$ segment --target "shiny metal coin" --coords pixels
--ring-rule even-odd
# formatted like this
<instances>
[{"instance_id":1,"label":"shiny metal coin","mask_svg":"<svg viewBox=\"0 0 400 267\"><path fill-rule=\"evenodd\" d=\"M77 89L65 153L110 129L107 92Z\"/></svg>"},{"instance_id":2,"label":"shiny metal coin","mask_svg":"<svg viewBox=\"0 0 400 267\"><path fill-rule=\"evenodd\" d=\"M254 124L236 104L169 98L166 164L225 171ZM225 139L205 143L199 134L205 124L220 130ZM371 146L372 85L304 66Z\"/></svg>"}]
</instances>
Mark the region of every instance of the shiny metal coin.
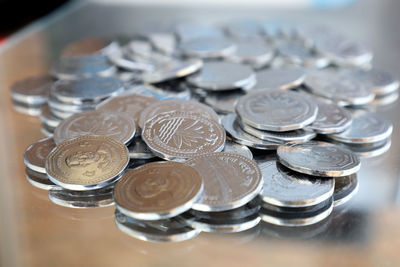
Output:
<instances>
[{"instance_id":1,"label":"shiny metal coin","mask_svg":"<svg viewBox=\"0 0 400 267\"><path fill-rule=\"evenodd\" d=\"M196 57L204 59L217 58L225 57L232 54L236 51L236 46L231 40L224 38L219 38L199 37L201 38L191 39L180 43L179 48L183 55L189 57Z\"/></svg>"},{"instance_id":2,"label":"shiny metal coin","mask_svg":"<svg viewBox=\"0 0 400 267\"><path fill-rule=\"evenodd\" d=\"M262 150L276 150L280 143L276 142L262 140L251 135L242 130L238 123L236 114L231 113L227 115L222 118L222 124L227 132L232 138L234 142L250 147Z\"/></svg>"},{"instance_id":3,"label":"shiny metal coin","mask_svg":"<svg viewBox=\"0 0 400 267\"><path fill-rule=\"evenodd\" d=\"M163 54L170 55L174 54L176 50L177 42L176 37L174 34L166 32L155 32L151 33L148 33L148 38L154 48L158 51L162 52Z\"/></svg>"},{"instance_id":4,"label":"shiny metal coin","mask_svg":"<svg viewBox=\"0 0 400 267\"><path fill-rule=\"evenodd\" d=\"M393 129L393 124L383 117L375 113L369 112L360 112L353 113L353 121L350 127L345 131L337 134L333 134L328 136L327 137L336 141L351 144L362 144L373 143L384 140L391 136Z\"/></svg>"},{"instance_id":5,"label":"shiny metal coin","mask_svg":"<svg viewBox=\"0 0 400 267\"><path fill-rule=\"evenodd\" d=\"M235 153L246 157L250 159L253 159L253 155L251 151L247 146L236 143L232 141L227 140L225 143L224 149L221 151L224 152Z\"/></svg>"},{"instance_id":6,"label":"shiny metal coin","mask_svg":"<svg viewBox=\"0 0 400 267\"><path fill-rule=\"evenodd\" d=\"M376 98L371 102L367 105L374 107L375 106L382 106L389 105L397 101L399 97L399 93L397 92L392 93L387 95L374 97Z\"/></svg>"},{"instance_id":7,"label":"shiny metal coin","mask_svg":"<svg viewBox=\"0 0 400 267\"><path fill-rule=\"evenodd\" d=\"M99 135L111 137L111 138L124 144L128 144L135 134L135 123L134 119L125 113L110 112L95 110L97 111L87 111L75 114L62 121L57 127L54 132L54 139L57 145L66 140L74 138L78 136L91 135Z\"/></svg>"},{"instance_id":8,"label":"shiny metal coin","mask_svg":"<svg viewBox=\"0 0 400 267\"><path fill-rule=\"evenodd\" d=\"M75 57L82 57L99 54L103 55L107 55L113 51L118 50L118 45L116 42L103 38L91 37L79 40L78 40L67 45L62 51L62 57L68 57L66 58Z\"/></svg>"},{"instance_id":9,"label":"shiny metal coin","mask_svg":"<svg viewBox=\"0 0 400 267\"><path fill-rule=\"evenodd\" d=\"M49 197L50 201L58 205L71 208L92 208L107 207L115 204L114 203L112 192L113 187L109 187L90 191L73 191L64 189L58 186L49 189Z\"/></svg>"},{"instance_id":10,"label":"shiny metal coin","mask_svg":"<svg viewBox=\"0 0 400 267\"><path fill-rule=\"evenodd\" d=\"M77 104L67 103L60 101L53 96L51 94L48 100L48 104L53 114L56 115L52 110L56 110L65 113L76 113L88 110L92 110L96 108L97 103L87 103Z\"/></svg>"},{"instance_id":11,"label":"shiny metal coin","mask_svg":"<svg viewBox=\"0 0 400 267\"><path fill-rule=\"evenodd\" d=\"M139 137L137 137L133 139L133 140L129 145L128 147L130 159L150 159L156 157L147 146L145 142Z\"/></svg>"},{"instance_id":12,"label":"shiny metal coin","mask_svg":"<svg viewBox=\"0 0 400 267\"><path fill-rule=\"evenodd\" d=\"M282 69L269 69L263 70L256 72L256 84L252 90L260 90L267 89L271 90L278 89L290 89L298 87L303 84L305 77L305 71L301 68L286 68Z\"/></svg>"},{"instance_id":13,"label":"shiny metal coin","mask_svg":"<svg viewBox=\"0 0 400 267\"><path fill-rule=\"evenodd\" d=\"M176 91L168 90L164 90L160 88L150 85L146 84L144 85L134 86L130 88L128 88L126 92L144 95L152 96L160 100L177 99L189 100L191 96L190 91L188 90L182 90Z\"/></svg>"},{"instance_id":14,"label":"shiny metal coin","mask_svg":"<svg viewBox=\"0 0 400 267\"><path fill-rule=\"evenodd\" d=\"M80 191L99 189L107 186L119 179L121 174L125 169L129 161L129 156L127 148L122 144L107 136L93 136L87 135L68 140L61 143L54 149L50 153L45 160L46 171L51 181L60 186L66 189Z\"/></svg>"},{"instance_id":15,"label":"shiny metal coin","mask_svg":"<svg viewBox=\"0 0 400 267\"><path fill-rule=\"evenodd\" d=\"M240 207L246 204L256 197L262 189L263 181L261 172L257 164L253 161L241 155L231 153L222 152L218 153L211 153L195 157L184 163L194 168L200 175L203 179L204 183L204 188L202 196L193 204L192 209L202 211L225 211Z\"/></svg>"},{"instance_id":16,"label":"shiny metal coin","mask_svg":"<svg viewBox=\"0 0 400 267\"><path fill-rule=\"evenodd\" d=\"M28 105L24 105L18 104L15 102L13 104L13 109L18 112L26 115L33 116L39 116L41 112L41 106L38 107L37 105L33 107L29 107Z\"/></svg>"},{"instance_id":17,"label":"shiny metal coin","mask_svg":"<svg viewBox=\"0 0 400 267\"><path fill-rule=\"evenodd\" d=\"M116 208L115 215L115 221L118 228L123 232L133 237L144 241L157 242L178 242L187 240L195 237L202 231L195 229L191 228L188 224L181 220L174 218L151 222L152 221L144 221L136 220L125 215Z\"/></svg>"},{"instance_id":18,"label":"shiny metal coin","mask_svg":"<svg viewBox=\"0 0 400 267\"><path fill-rule=\"evenodd\" d=\"M334 191L335 181L333 178L319 178L299 173L291 170L283 166L275 160L262 160L257 162L261 170L264 181L263 191L259 194L263 201L271 205L283 207L307 207L316 205L332 197Z\"/></svg>"},{"instance_id":19,"label":"shiny metal coin","mask_svg":"<svg viewBox=\"0 0 400 267\"><path fill-rule=\"evenodd\" d=\"M236 20L229 21L226 26L226 32L231 36L237 39L250 40L252 43L252 41L260 39L262 31L261 24L256 21L257 20L247 19L234 19Z\"/></svg>"},{"instance_id":20,"label":"shiny metal coin","mask_svg":"<svg viewBox=\"0 0 400 267\"><path fill-rule=\"evenodd\" d=\"M193 75L187 78L187 82L193 86L202 88L206 90L217 91L237 89L243 88L247 86L255 79L255 75L251 68L245 65L235 63L214 61L216 62L205 62L202 69L199 73Z\"/></svg>"},{"instance_id":21,"label":"shiny metal coin","mask_svg":"<svg viewBox=\"0 0 400 267\"><path fill-rule=\"evenodd\" d=\"M179 40L183 42L194 39L205 38L222 38L224 37L224 33L219 29L210 25L192 22L185 22L177 25L175 30Z\"/></svg>"},{"instance_id":22,"label":"shiny metal coin","mask_svg":"<svg viewBox=\"0 0 400 267\"><path fill-rule=\"evenodd\" d=\"M226 137L225 130L216 121L204 118L205 117L192 113L178 111L173 112L163 113L154 116L152 119L145 122L142 132L142 139L154 154L162 158L169 160L179 160L213 152L217 152L223 149Z\"/></svg>"},{"instance_id":23,"label":"shiny metal coin","mask_svg":"<svg viewBox=\"0 0 400 267\"><path fill-rule=\"evenodd\" d=\"M60 122L65 119L71 116L76 113L79 113L79 111L75 111L69 112L64 111L52 108L50 108L50 110L51 116L55 117L55 118L60 120Z\"/></svg>"},{"instance_id":24,"label":"shiny metal coin","mask_svg":"<svg viewBox=\"0 0 400 267\"><path fill-rule=\"evenodd\" d=\"M54 83L51 89L51 95L60 102L72 104L76 105L80 105L84 103L97 103L111 96L116 95L124 91L123 83L119 80L115 78L111 77L94 77L90 78L75 80L60 80Z\"/></svg>"},{"instance_id":25,"label":"shiny metal coin","mask_svg":"<svg viewBox=\"0 0 400 267\"><path fill-rule=\"evenodd\" d=\"M385 153L389 150L391 146L391 142L390 137L389 139L382 141L376 143L376 144L372 143L371 145L366 145L364 144L360 146L354 145L344 145L346 148L350 150L361 158L370 158L379 156Z\"/></svg>"},{"instance_id":26,"label":"shiny metal coin","mask_svg":"<svg viewBox=\"0 0 400 267\"><path fill-rule=\"evenodd\" d=\"M111 63L119 68L130 71L150 71L154 69L153 65L147 62L141 62L135 61L130 57L129 56L130 51L129 50L129 46L125 46L118 50L114 51L108 55L108 59Z\"/></svg>"},{"instance_id":27,"label":"shiny metal coin","mask_svg":"<svg viewBox=\"0 0 400 267\"><path fill-rule=\"evenodd\" d=\"M265 66L269 64L272 59L274 55L274 50L265 40L261 39L257 39L250 42L248 41L236 41L237 48L236 52L231 55L227 56L227 60L238 63L247 64L257 69Z\"/></svg>"},{"instance_id":28,"label":"shiny metal coin","mask_svg":"<svg viewBox=\"0 0 400 267\"><path fill-rule=\"evenodd\" d=\"M18 81L14 83L11 87L11 96L14 101L28 105L37 105L39 106L45 104L47 101L51 85L52 85L53 81L52 77L48 75L38 75L36 76L32 76Z\"/></svg>"},{"instance_id":29,"label":"shiny metal coin","mask_svg":"<svg viewBox=\"0 0 400 267\"><path fill-rule=\"evenodd\" d=\"M34 143L27 147L24 153L24 162L27 167L32 170L37 172L46 174L45 165L46 158L51 151L56 147L56 145L53 139L54 138L44 138Z\"/></svg>"},{"instance_id":30,"label":"shiny metal coin","mask_svg":"<svg viewBox=\"0 0 400 267\"><path fill-rule=\"evenodd\" d=\"M188 113L192 113L205 118L219 122L220 120L218 116L213 109L203 104L196 101L190 100L185 100L171 99L153 103L146 107L140 114L140 118L138 124L140 128L143 128L145 123L149 120L153 118L155 115L167 112L173 112L178 111Z\"/></svg>"},{"instance_id":31,"label":"shiny metal coin","mask_svg":"<svg viewBox=\"0 0 400 267\"><path fill-rule=\"evenodd\" d=\"M330 104L319 101L317 101L318 107L318 111L316 120L312 124L306 127L320 134L331 134L338 133L342 132L350 127L352 123L352 117L351 113L344 108L337 105L333 103Z\"/></svg>"},{"instance_id":32,"label":"shiny metal coin","mask_svg":"<svg viewBox=\"0 0 400 267\"><path fill-rule=\"evenodd\" d=\"M192 168L182 163L172 162L156 162L147 164L126 172L120 181L115 185L114 192L114 198L118 210L127 216L141 220L157 220L170 218L189 210L193 204L199 197L203 190L203 181L201 176Z\"/></svg>"},{"instance_id":33,"label":"shiny metal coin","mask_svg":"<svg viewBox=\"0 0 400 267\"><path fill-rule=\"evenodd\" d=\"M40 119L45 126L48 127L56 128L59 124L61 121L62 120L58 118L51 114L50 108L46 103L41 109Z\"/></svg>"},{"instance_id":34,"label":"shiny metal coin","mask_svg":"<svg viewBox=\"0 0 400 267\"><path fill-rule=\"evenodd\" d=\"M316 118L318 109L317 104L300 93L281 90L260 90L248 94L240 98L236 106L236 111L242 122L248 125L261 130L277 131L279 132L300 129L312 123Z\"/></svg>"},{"instance_id":35,"label":"shiny metal coin","mask_svg":"<svg viewBox=\"0 0 400 267\"><path fill-rule=\"evenodd\" d=\"M277 153L280 163L293 170L298 172L311 175L325 177L334 177L351 175L359 170L361 165L359 157L349 150L333 144L323 142L309 141L311 142L289 145L282 145L277 148Z\"/></svg>"},{"instance_id":36,"label":"shiny metal coin","mask_svg":"<svg viewBox=\"0 0 400 267\"><path fill-rule=\"evenodd\" d=\"M317 71L308 73L305 81L305 85L309 91L316 95L328 98L341 105L362 105L367 104L374 99L374 94L371 86L367 85L350 75L331 70L324 70L322 71Z\"/></svg>"},{"instance_id":37,"label":"shiny metal coin","mask_svg":"<svg viewBox=\"0 0 400 267\"><path fill-rule=\"evenodd\" d=\"M349 201L358 191L359 184L358 181L357 176L358 175L354 174L353 175L342 177L335 178L335 187L333 196L334 200L334 206L336 207L341 205Z\"/></svg>"},{"instance_id":38,"label":"shiny metal coin","mask_svg":"<svg viewBox=\"0 0 400 267\"><path fill-rule=\"evenodd\" d=\"M41 128L40 130L43 135L47 137L53 137L53 132L49 131L46 127L41 127Z\"/></svg>"},{"instance_id":39,"label":"shiny metal coin","mask_svg":"<svg viewBox=\"0 0 400 267\"><path fill-rule=\"evenodd\" d=\"M399 80L397 79L389 73L378 69L372 68L373 69L367 70L350 71L351 75L352 75L361 81L369 84L372 86L374 94L378 96L382 96L398 91L399 87Z\"/></svg>"},{"instance_id":40,"label":"shiny metal coin","mask_svg":"<svg viewBox=\"0 0 400 267\"><path fill-rule=\"evenodd\" d=\"M241 96L245 95L245 92L242 90L230 90L232 91L216 92L207 92L206 97L205 95L204 101L207 105L211 106L215 111L221 114L235 113L235 108L237 101Z\"/></svg>"},{"instance_id":41,"label":"shiny metal coin","mask_svg":"<svg viewBox=\"0 0 400 267\"><path fill-rule=\"evenodd\" d=\"M48 190L56 186L54 183L49 180L47 174L34 171L27 167L25 170L25 175L28 182L39 189Z\"/></svg>"}]
</instances>

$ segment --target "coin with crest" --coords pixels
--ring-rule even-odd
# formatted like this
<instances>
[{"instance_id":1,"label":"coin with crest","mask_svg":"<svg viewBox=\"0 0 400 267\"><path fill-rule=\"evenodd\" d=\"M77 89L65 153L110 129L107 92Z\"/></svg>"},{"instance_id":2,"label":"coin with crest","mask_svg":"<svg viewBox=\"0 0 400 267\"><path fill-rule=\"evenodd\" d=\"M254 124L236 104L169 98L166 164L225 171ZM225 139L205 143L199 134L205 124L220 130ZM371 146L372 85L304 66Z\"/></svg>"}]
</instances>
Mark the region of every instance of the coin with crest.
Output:
<instances>
[{"instance_id":1,"label":"coin with crest","mask_svg":"<svg viewBox=\"0 0 400 267\"><path fill-rule=\"evenodd\" d=\"M46 173L45 166L45 162L48 155L56 146L52 137L47 137L36 142L27 147L27 148L24 153L24 162L27 167L32 170L41 173Z\"/></svg>"},{"instance_id":2,"label":"coin with crest","mask_svg":"<svg viewBox=\"0 0 400 267\"><path fill-rule=\"evenodd\" d=\"M318 105L318 112L316 120L310 125L308 127L314 131L320 134L329 134L338 133L342 132L351 126L352 122L352 118L351 113L344 108L337 105L333 103L325 103L321 101L317 101Z\"/></svg>"}]
</instances>

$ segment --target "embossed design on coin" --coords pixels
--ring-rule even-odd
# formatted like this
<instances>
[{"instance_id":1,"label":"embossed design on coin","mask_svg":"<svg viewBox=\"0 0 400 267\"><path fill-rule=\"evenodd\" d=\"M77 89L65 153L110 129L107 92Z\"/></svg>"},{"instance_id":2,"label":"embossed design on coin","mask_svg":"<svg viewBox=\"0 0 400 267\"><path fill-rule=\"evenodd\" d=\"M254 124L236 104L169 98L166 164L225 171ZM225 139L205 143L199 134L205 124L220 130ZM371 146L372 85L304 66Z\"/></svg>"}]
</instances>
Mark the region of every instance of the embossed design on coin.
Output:
<instances>
[{"instance_id":1,"label":"embossed design on coin","mask_svg":"<svg viewBox=\"0 0 400 267\"><path fill-rule=\"evenodd\" d=\"M277 154L280 162L287 167L298 172L316 176L331 177L345 176L357 172L360 168L360 161L357 155L346 149L333 144L322 142L311 141L306 143L291 145L283 145L278 147Z\"/></svg>"},{"instance_id":2,"label":"embossed design on coin","mask_svg":"<svg viewBox=\"0 0 400 267\"><path fill-rule=\"evenodd\" d=\"M251 151L247 146L239 144L234 142L230 140L226 140L224 148L222 152L236 153L237 154L244 156L250 159L253 159L253 155Z\"/></svg>"},{"instance_id":3,"label":"embossed design on coin","mask_svg":"<svg viewBox=\"0 0 400 267\"><path fill-rule=\"evenodd\" d=\"M156 162L147 164L126 172L114 188L114 198L118 209L124 214L133 218L144 220L156 220L170 218L186 211L191 208L192 204L199 196L203 188L203 181L199 174L192 168L182 163L172 162Z\"/></svg>"},{"instance_id":4,"label":"embossed design on coin","mask_svg":"<svg viewBox=\"0 0 400 267\"><path fill-rule=\"evenodd\" d=\"M96 111L87 111L76 114L69 117L60 123L54 131L54 139L57 145L66 140L85 135L101 135L110 137L125 144L129 142L133 138L136 129L134 120L128 115L124 113L114 113L94 110Z\"/></svg>"},{"instance_id":5,"label":"embossed design on coin","mask_svg":"<svg viewBox=\"0 0 400 267\"><path fill-rule=\"evenodd\" d=\"M269 91L271 90L262 90L245 95L240 98L236 107L236 111L243 122L260 130L281 131L288 131L302 128L314 121L317 115L318 108L316 104L304 96L299 93L279 90Z\"/></svg>"},{"instance_id":6,"label":"embossed design on coin","mask_svg":"<svg viewBox=\"0 0 400 267\"><path fill-rule=\"evenodd\" d=\"M49 137L39 140L39 141L32 144L25 150L24 155L24 162L27 167L37 172L42 173L46 173L45 166L45 162L46 158L52 149L54 149L56 145L54 142L53 138Z\"/></svg>"},{"instance_id":7,"label":"embossed design on coin","mask_svg":"<svg viewBox=\"0 0 400 267\"><path fill-rule=\"evenodd\" d=\"M318 101L318 112L316 120L309 126L309 128L320 134L330 134L342 132L348 128L349 128L352 123L351 113L345 109L335 104L331 104L325 103Z\"/></svg>"},{"instance_id":8,"label":"embossed design on coin","mask_svg":"<svg viewBox=\"0 0 400 267\"><path fill-rule=\"evenodd\" d=\"M129 156L127 148L121 143L109 137L103 136L82 136L74 139L65 141L58 145L48 156L46 160L46 171L49 175L49 179L56 184L64 188L71 190L90 190L104 187L115 181L126 167L129 161Z\"/></svg>"},{"instance_id":9,"label":"embossed design on coin","mask_svg":"<svg viewBox=\"0 0 400 267\"><path fill-rule=\"evenodd\" d=\"M201 198L193 204L193 209L201 211L223 211L243 206L254 198L262 190L263 182L261 171L256 162L245 157L234 153L218 152L220 153L211 153L196 157L184 162L188 165L191 166L203 177L204 183L204 190Z\"/></svg>"},{"instance_id":10,"label":"embossed design on coin","mask_svg":"<svg viewBox=\"0 0 400 267\"><path fill-rule=\"evenodd\" d=\"M218 123L195 114L177 111L177 112L160 113L145 123L142 133L142 138L151 150L157 155L163 158L168 159L186 158L212 152L217 152L222 150L224 145L226 136L225 131Z\"/></svg>"}]
</instances>

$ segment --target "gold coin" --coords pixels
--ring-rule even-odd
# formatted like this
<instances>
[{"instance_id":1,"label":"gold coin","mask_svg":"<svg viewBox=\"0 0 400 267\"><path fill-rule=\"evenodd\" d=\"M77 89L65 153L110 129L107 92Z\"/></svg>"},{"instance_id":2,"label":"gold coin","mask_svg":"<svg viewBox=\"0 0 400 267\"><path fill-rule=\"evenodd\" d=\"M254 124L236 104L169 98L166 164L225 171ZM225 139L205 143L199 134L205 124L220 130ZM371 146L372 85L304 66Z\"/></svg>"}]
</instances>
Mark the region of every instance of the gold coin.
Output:
<instances>
[{"instance_id":1,"label":"gold coin","mask_svg":"<svg viewBox=\"0 0 400 267\"><path fill-rule=\"evenodd\" d=\"M129 155L127 147L121 143L109 137L88 135L65 141L58 145L48 156L46 160L46 171L51 181L64 188L71 190L90 190L104 187L112 183L118 179L128 164L129 160Z\"/></svg>"}]
</instances>

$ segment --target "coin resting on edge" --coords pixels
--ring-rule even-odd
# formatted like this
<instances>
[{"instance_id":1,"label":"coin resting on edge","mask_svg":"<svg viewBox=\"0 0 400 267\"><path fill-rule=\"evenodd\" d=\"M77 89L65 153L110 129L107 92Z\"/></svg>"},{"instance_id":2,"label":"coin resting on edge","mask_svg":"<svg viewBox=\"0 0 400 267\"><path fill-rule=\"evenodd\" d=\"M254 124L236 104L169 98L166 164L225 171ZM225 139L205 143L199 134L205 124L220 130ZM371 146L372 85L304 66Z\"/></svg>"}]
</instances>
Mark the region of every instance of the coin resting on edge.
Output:
<instances>
[{"instance_id":1,"label":"coin resting on edge","mask_svg":"<svg viewBox=\"0 0 400 267\"><path fill-rule=\"evenodd\" d=\"M236 106L236 111L241 120L245 123L257 129L273 131L287 131L300 129L310 124L316 119L318 108L315 102L311 101L310 99L299 93L280 90L261 90L259 91L250 93L240 98Z\"/></svg>"},{"instance_id":2,"label":"coin resting on edge","mask_svg":"<svg viewBox=\"0 0 400 267\"><path fill-rule=\"evenodd\" d=\"M27 148L24 153L24 162L27 167L37 172L42 173L46 173L45 166L45 162L48 155L56 146L52 137L47 137L36 142L27 147Z\"/></svg>"},{"instance_id":3,"label":"coin resting on edge","mask_svg":"<svg viewBox=\"0 0 400 267\"><path fill-rule=\"evenodd\" d=\"M110 137L124 144L128 143L133 137L136 131L134 119L125 113L109 112L95 110L91 111L87 111L72 115L60 123L54 131L54 140L57 145L64 141L78 136L89 135L101 135Z\"/></svg>"},{"instance_id":4,"label":"coin resting on edge","mask_svg":"<svg viewBox=\"0 0 400 267\"><path fill-rule=\"evenodd\" d=\"M212 152L217 152L222 150L224 146L226 136L225 131L218 123L195 114L177 111L175 112L162 113L155 116L150 120L145 123L142 132L142 138L153 153L160 157L168 160L175 159L187 158Z\"/></svg>"},{"instance_id":5,"label":"coin resting on edge","mask_svg":"<svg viewBox=\"0 0 400 267\"><path fill-rule=\"evenodd\" d=\"M200 175L203 179L204 183L204 190L202 196L193 204L192 209L202 211L222 211L229 210L243 206L253 199L262 190L263 182L261 172L256 162L241 155L231 153L222 152L218 153L211 153L195 157L184 163L194 168Z\"/></svg>"},{"instance_id":6,"label":"coin resting on edge","mask_svg":"<svg viewBox=\"0 0 400 267\"><path fill-rule=\"evenodd\" d=\"M67 189L79 191L96 189L104 187L118 179L128 164L129 160L129 155L126 146L109 137L103 136L88 136L79 137L60 143L48 156L46 160L46 171L51 181L60 186Z\"/></svg>"},{"instance_id":7,"label":"coin resting on edge","mask_svg":"<svg viewBox=\"0 0 400 267\"><path fill-rule=\"evenodd\" d=\"M320 134L330 134L342 132L351 126L352 122L352 118L351 113L344 108L337 105L333 103L332 104L324 103L320 101L317 101L318 105L318 112L316 120L310 125L308 127L316 132Z\"/></svg>"},{"instance_id":8,"label":"coin resting on edge","mask_svg":"<svg viewBox=\"0 0 400 267\"><path fill-rule=\"evenodd\" d=\"M347 176L356 172L360 169L360 160L358 156L349 150L333 144L322 142L311 141L306 143L290 145L282 145L277 148L277 153L280 163L293 170L298 172L316 176L329 177Z\"/></svg>"},{"instance_id":9,"label":"coin resting on edge","mask_svg":"<svg viewBox=\"0 0 400 267\"><path fill-rule=\"evenodd\" d=\"M201 177L194 168L188 166L182 163L174 162L156 162L149 163L128 171L124 174L121 180L115 185L114 192L114 199L119 210L124 214L130 217L142 220L155 220L171 218L190 209L194 201L196 201L203 190L203 181Z\"/></svg>"}]
</instances>

